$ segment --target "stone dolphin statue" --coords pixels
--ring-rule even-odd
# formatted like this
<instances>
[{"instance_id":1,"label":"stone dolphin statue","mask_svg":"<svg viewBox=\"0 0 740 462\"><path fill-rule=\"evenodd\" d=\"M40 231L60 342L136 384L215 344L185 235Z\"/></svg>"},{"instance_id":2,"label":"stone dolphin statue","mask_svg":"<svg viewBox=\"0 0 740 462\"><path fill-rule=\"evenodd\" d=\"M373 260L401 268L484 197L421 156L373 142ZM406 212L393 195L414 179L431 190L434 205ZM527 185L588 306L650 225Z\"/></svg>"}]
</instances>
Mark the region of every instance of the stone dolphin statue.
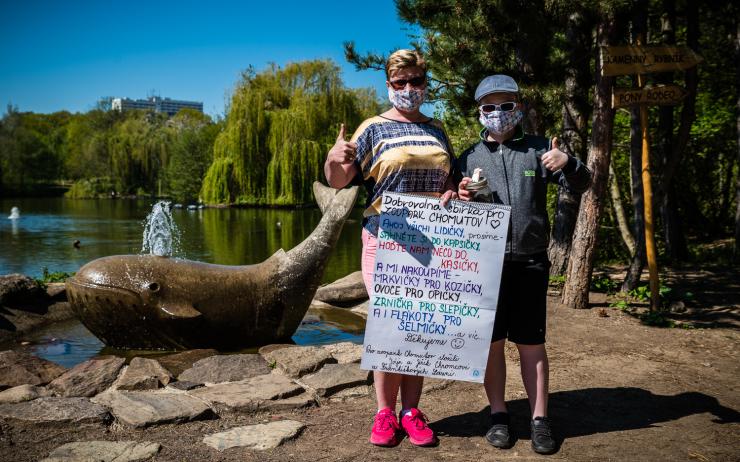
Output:
<instances>
[{"instance_id":1,"label":"stone dolphin statue","mask_svg":"<svg viewBox=\"0 0 740 462\"><path fill-rule=\"evenodd\" d=\"M316 228L306 239L288 252L281 249L262 263L242 266L226 266L152 255L125 255L104 257L85 264L66 284L68 298L74 311L85 326L108 346L132 349L186 349L210 347L228 350L261 345L290 339L303 318L320 283L327 261L358 195L358 187L336 190L314 182L313 191L323 216Z\"/></svg>"}]
</instances>

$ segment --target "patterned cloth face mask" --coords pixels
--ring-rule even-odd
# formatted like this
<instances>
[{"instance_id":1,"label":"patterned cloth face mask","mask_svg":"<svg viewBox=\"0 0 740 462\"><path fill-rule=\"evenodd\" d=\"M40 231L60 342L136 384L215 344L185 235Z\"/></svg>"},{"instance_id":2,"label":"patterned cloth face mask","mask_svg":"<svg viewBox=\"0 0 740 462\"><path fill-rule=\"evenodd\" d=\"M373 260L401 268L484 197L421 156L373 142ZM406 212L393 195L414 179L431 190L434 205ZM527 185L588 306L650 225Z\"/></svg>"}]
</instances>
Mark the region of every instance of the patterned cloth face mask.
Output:
<instances>
[{"instance_id":1,"label":"patterned cloth face mask","mask_svg":"<svg viewBox=\"0 0 740 462\"><path fill-rule=\"evenodd\" d=\"M479 121L492 135L502 135L513 129L516 125L520 123L523 118L522 110L508 111L495 110L488 113L480 113Z\"/></svg>"},{"instance_id":2,"label":"patterned cloth face mask","mask_svg":"<svg viewBox=\"0 0 740 462\"><path fill-rule=\"evenodd\" d=\"M427 89L395 90L391 88L388 88L388 98L395 108L404 112L411 112L419 108L426 98Z\"/></svg>"}]
</instances>

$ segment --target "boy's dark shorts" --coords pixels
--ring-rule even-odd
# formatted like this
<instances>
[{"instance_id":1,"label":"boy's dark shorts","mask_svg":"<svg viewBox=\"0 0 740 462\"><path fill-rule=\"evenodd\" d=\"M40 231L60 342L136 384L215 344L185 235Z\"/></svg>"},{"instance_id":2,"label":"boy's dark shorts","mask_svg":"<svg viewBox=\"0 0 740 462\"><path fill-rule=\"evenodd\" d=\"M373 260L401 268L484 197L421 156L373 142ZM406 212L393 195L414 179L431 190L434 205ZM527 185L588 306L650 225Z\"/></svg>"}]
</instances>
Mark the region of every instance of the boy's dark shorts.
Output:
<instances>
[{"instance_id":1,"label":"boy's dark shorts","mask_svg":"<svg viewBox=\"0 0 740 462\"><path fill-rule=\"evenodd\" d=\"M499 297L492 338L492 342L507 338L512 342L519 344L534 345L545 343L546 329L546 300L549 276L550 263L546 253L533 255L528 261L504 261Z\"/></svg>"}]
</instances>

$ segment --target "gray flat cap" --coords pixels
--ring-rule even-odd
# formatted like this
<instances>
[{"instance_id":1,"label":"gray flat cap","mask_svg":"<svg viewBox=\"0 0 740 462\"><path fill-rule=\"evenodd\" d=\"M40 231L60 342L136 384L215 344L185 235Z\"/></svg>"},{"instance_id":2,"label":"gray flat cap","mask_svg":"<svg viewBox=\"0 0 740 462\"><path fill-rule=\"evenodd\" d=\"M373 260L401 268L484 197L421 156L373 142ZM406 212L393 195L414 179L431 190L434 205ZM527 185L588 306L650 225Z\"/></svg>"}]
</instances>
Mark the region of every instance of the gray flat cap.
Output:
<instances>
[{"instance_id":1,"label":"gray flat cap","mask_svg":"<svg viewBox=\"0 0 740 462\"><path fill-rule=\"evenodd\" d=\"M519 92L519 88L516 82L512 77L506 75L502 75L492 75L483 79L478 86L475 92L475 98L477 102L488 94L500 92L517 93Z\"/></svg>"}]
</instances>

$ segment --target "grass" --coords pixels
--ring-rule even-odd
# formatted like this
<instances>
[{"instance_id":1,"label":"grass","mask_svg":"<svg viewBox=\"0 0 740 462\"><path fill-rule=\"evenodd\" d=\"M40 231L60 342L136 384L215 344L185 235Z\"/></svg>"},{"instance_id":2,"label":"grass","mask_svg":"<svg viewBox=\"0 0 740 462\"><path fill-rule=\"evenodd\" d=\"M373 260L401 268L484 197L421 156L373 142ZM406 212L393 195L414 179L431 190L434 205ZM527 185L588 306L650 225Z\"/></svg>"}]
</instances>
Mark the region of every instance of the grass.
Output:
<instances>
[{"instance_id":1,"label":"grass","mask_svg":"<svg viewBox=\"0 0 740 462\"><path fill-rule=\"evenodd\" d=\"M62 272L64 271L49 272L48 267L42 267L42 276L39 278L35 278L36 283L43 288L46 288L49 283L65 282L68 278L73 276L76 274L73 272Z\"/></svg>"}]
</instances>

